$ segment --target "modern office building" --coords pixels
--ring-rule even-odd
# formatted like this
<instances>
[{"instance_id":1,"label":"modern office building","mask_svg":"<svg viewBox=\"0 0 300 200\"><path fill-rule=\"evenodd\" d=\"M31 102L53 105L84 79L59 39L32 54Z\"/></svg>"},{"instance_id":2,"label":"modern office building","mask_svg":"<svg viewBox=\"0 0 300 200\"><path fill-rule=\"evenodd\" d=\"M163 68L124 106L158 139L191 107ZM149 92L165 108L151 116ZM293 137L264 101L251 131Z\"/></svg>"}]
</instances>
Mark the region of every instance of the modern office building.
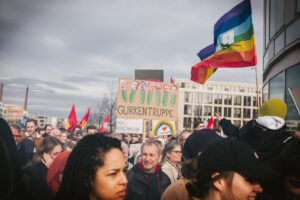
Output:
<instances>
[{"instance_id":1,"label":"modern office building","mask_svg":"<svg viewBox=\"0 0 300 200\"><path fill-rule=\"evenodd\" d=\"M37 120L38 126L42 128L45 127L46 124L51 124L53 127L58 128L63 128L65 125L66 119L56 117L52 117L43 115L35 115L30 117L35 118L33 119Z\"/></svg>"},{"instance_id":2,"label":"modern office building","mask_svg":"<svg viewBox=\"0 0 300 200\"><path fill-rule=\"evenodd\" d=\"M287 125L295 128L300 121L300 116L288 88L300 88L300 0L264 0L264 48L263 71L263 101L273 98L279 98L286 102L288 110L287 116L286 117Z\"/></svg>"},{"instance_id":3,"label":"modern office building","mask_svg":"<svg viewBox=\"0 0 300 200\"><path fill-rule=\"evenodd\" d=\"M204 85L198 84L187 79L176 79L175 83L180 85L178 107L178 130L184 130L182 129L192 130L194 122L197 119L204 121L209 120L216 113L225 118L232 121L236 126L241 126L250 120L257 117L257 110L258 108L257 103L261 103L261 86L258 87L259 95L259 102L257 102L257 93L256 84L239 83L231 82L225 82L207 81ZM214 125L218 125L216 121Z\"/></svg>"}]
</instances>

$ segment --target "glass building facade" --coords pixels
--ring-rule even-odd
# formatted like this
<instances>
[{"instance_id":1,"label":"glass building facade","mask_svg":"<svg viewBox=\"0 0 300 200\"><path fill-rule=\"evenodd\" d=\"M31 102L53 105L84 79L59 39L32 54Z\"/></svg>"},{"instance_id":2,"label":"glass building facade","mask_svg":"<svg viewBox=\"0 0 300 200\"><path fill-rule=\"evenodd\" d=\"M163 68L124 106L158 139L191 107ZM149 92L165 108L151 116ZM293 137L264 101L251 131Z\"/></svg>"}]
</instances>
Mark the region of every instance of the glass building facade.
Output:
<instances>
[{"instance_id":1,"label":"glass building facade","mask_svg":"<svg viewBox=\"0 0 300 200\"><path fill-rule=\"evenodd\" d=\"M279 98L286 102L288 111L286 118L287 124L291 129L294 129L300 121L300 116L298 111L289 91L289 88L300 88L300 0L294 0L287 1L283 0L264 0L264 44L263 67L263 101L274 98Z\"/></svg>"},{"instance_id":2,"label":"glass building facade","mask_svg":"<svg viewBox=\"0 0 300 200\"><path fill-rule=\"evenodd\" d=\"M193 130L194 120L200 120L206 122L215 114L217 114L229 120L234 124L239 127L243 125L252 119L257 117L257 104L261 102L261 86L259 86L259 102L257 102L256 84L238 83L207 81L205 85L198 84L186 79L176 79L175 82L180 85L179 91L178 118L178 130L184 130L182 129ZM218 128L219 124L215 121L215 124Z\"/></svg>"}]
</instances>

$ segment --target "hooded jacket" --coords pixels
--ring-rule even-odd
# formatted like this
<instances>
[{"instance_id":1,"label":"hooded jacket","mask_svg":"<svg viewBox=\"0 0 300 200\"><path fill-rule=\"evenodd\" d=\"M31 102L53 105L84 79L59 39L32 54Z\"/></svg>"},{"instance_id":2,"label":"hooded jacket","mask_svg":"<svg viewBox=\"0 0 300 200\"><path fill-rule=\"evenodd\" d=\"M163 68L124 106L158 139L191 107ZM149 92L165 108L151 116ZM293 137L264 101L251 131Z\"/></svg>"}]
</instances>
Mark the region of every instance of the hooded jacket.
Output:
<instances>
[{"instance_id":1,"label":"hooded jacket","mask_svg":"<svg viewBox=\"0 0 300 200\"><path fill-rule=\"evenodd\" d=\"M125 199L128 200L160 200L161 197L166 188L171 184L170 180L166 174L162 172L159 165L156 166L156 169L154 173L150 174L145 172L140 162L139 164L135 165L131 170L127 172L127 180L128 178L127 190Z\"/></svg>"},{"instance_id":2,"label":"hooded jacket","mask_svg":"<svg viewBox=\"0 0 300 200\"><path fill-rule=\"evenodd\" d=\"M268 117L264 117L249 121L245 126L240 129L233 125L231 123L229 120L223 119L220 121L224 134L230 137L234 137L250 145L258 155L259 159L263 161L267 164L272 168L277 169L279 164L279 156L282 149L285 143L291 136L286 130L286 126L284 120L279 122L279 121L274 120L274 124L269 122L273 120Z\"/></svg>"}]
</instances>

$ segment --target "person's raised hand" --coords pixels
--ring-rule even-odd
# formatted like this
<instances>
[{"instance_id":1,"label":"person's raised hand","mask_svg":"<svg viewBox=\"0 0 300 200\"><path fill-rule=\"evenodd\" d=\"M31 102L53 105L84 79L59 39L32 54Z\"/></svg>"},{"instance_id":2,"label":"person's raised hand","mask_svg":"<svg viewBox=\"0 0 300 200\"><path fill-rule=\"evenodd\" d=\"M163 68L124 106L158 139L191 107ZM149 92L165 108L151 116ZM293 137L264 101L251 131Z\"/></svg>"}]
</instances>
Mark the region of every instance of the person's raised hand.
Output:
<instances>
[{"instance_id":1,"label":"person's raised hand","mask_svg":"<svg viewBox=\"0 0 300 200\"><path fill-rule=\"evenodd\" d=\"M50 155L49 153L44 153L42 159L41 160L47 168L49 168L53 161L53 160Z\"/></svg>"},{"instance_id":2,"label":"person's raised hand","mask_svg":"<svg viewBox=\"0 0 300 200\"><path fill-rule=\"evenodd\" d=\"M218 122L219 124L222 119L217 113L216 114L215 112L215 116Z\"/></svg>"}]
</instances>

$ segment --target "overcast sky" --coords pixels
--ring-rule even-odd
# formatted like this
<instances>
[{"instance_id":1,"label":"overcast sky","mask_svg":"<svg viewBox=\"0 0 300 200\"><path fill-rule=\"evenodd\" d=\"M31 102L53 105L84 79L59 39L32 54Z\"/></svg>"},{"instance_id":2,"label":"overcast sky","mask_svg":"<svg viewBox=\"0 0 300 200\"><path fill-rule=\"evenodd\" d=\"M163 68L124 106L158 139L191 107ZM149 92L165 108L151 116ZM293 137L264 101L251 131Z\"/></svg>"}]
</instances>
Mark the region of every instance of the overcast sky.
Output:
<instances>
[{"instance_id":1,"label":"overcast sky","mask_svg":"<svg viewBox=\"0 0 300 200\"><path fill-rule=\"evenodd\" d=\"M82 118L90 105L93 111L97 101L107 94L112 90L116 92L118 78L134 78L134 69L164 69L164 81L169 82L170 77L190 79L190 68L200 60L197 56L198 51L213 42L213 27L217 20L242 0L99 0L0 0L0 82L4 83L3 103L24 105L25 87L30 86L29 93L28 108L29 114L40 114L67 118L73 103L75 104L78 120ZM259 79L262 80L263 27L263 0L252 0L253 19L258 59ZM209 79L216 81L226 81L255 83L255 72L249 68L241 68L237 69L220 69Z\"/></svg>"}]
</instances>

